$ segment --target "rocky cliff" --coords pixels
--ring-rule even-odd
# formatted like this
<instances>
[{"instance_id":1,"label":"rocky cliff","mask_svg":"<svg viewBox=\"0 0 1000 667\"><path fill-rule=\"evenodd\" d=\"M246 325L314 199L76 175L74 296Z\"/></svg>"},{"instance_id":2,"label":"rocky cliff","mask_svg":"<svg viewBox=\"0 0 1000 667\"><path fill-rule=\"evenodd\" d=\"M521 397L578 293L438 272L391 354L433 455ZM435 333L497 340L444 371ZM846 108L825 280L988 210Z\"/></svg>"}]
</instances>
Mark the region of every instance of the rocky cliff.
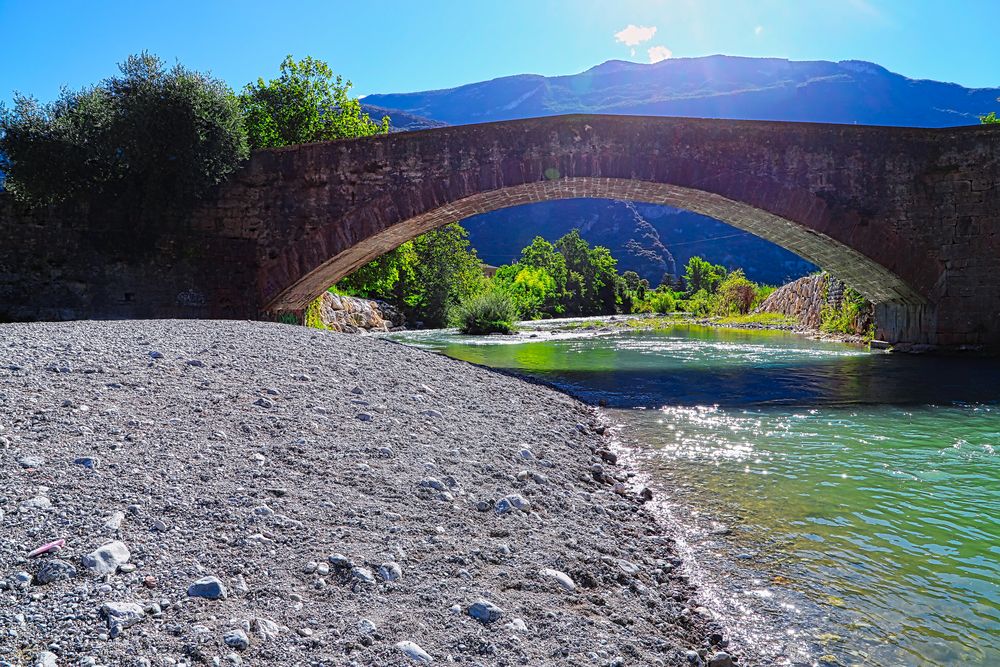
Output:
<instances>
[{"instance_id":1,"label":"rocky cliff","mask_svg":"<svg viewBox=\"0 0 1000 667\"><path fill-rule=\"evenodd\" d=\"M344 333L363 333L371 331L387 331L403 328L405 321L404 314L386 302L369 300L326 292L322 295L319 311L320 318L327 329Z\"/></svg>"}]
</instances>

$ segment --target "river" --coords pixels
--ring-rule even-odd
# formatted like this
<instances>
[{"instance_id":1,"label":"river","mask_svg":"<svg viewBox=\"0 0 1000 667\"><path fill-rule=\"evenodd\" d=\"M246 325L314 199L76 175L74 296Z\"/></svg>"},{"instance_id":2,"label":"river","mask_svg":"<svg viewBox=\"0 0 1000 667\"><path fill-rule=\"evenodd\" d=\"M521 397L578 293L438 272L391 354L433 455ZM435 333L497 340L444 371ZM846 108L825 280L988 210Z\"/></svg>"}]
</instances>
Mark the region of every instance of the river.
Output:
<instances>
[{"instance_id":1,"label":"river","mask_svg":"<svg viewBox=\"0 0 1000 667\"><path fill-rule=\"evenodd\" d=\"M515 336L466 337L449 330L401 332L392 338L468 361L539 377L589 402L605 405L623 443L637 443L638 464L661 490L657 505L676 527L708 609L723 621L737 641L752 641L777 664L908 665L1000 665L1000 431L1000 361L892 355L776 331L748 331L683 325L660 331L556 331L552 323L534 323Z\"/></svg>"}]
</instances>

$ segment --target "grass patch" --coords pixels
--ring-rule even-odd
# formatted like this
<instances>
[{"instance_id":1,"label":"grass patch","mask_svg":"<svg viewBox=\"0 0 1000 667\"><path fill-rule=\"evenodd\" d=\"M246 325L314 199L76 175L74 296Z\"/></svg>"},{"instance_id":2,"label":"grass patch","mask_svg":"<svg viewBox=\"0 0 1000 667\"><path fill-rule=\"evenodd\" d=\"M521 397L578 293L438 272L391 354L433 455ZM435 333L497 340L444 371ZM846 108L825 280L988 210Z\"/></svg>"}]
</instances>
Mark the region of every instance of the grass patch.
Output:
<instances>
[{"instance_id":1,"label":"grass patch","mask_svg":"<svg viewBox=\"0 0 1000 667\"><path fill-rule=\"evenodd\" d=\"M750 325L773 326L795 326L799 324L796 318L778 313L762 312L764 313L752 313L744 315L736 315L726 316L713 320L716 323L722 325Z\"/></svg>"}]
</instances>

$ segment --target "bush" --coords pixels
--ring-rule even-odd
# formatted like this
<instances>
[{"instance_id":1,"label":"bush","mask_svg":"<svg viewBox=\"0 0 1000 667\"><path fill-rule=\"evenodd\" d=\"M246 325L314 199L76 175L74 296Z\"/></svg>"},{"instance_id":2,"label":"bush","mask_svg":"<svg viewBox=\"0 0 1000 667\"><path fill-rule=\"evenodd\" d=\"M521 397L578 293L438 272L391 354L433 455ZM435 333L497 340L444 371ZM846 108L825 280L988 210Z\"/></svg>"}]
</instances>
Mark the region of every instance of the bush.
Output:
<instances>
[{"instance_id":1,"label":"bush","mask_svg":"<svg viewBox=\"0 0 1000 667\"><path fill-rule=\"evenodd\" d=\"M646 293L646 298L637 305L636 312L658 313L665 314L675 312L677 305L674 295L670 290L658 290Z\"/></svg>"},{"instance_id":2,"label":"bush","mask_svg":"<svg viewBox=\"0 0 1000 667\"><path fill-rule=\"evenodd\" d=\"M719 286L712 306L712 313L719 316L742 315L749 313L757 294L757 285L745 277L743 270L737 269L726 276Z\"/></svg>"},{"instance_id":3,"label":"bush","mask_svg":"<svg viewBox=\"0 0 1000 667\"><path fill-rule=\"evenodd\" d=\"M706 289L702 289L692 295L688 299L678 302L678 307L685 312L698 316L707 316L713 311L714 297Z\"/></svg>"},{"instance_id":4,"label":"bush","mask_svg":"<svg viewBox=\"0 0 1000 667\"><path fill-rule=\"evenodd\" d=\"M824 305L820 314L820 330L829 333L857 334L870 339L874 337L875 329L872 304L862 295L852 288L846 288L839 309L829 305Z\"/></svg>"},{"instance_id":5,"label":"bush","mask_svg":"<svg viewBox=\"0 0 1000 667\"><path fill-rule=\"evenodd\" d=\"M16 95L14 109L0 108L0 154L5 154L6 189L19 201L34 207L69 201L91 201L98 197L132 211L187 206L229 175L248 155L247 140L234 95L222 81L177 65L167 70L164 62L151 54L132 55L120 67L121 75L107 79L93 88L75 91L64 90L57 102L42 104L30 97Z\"/></svg>"},{"instance_id":6,"label":"bush","mask_svg":"<svg viewBox=\"0 0 1000 667\"><path fill-rule=\"evenodd\" d=\"M491 289L480 294L471 297L461 303L454 311L452 317L454 324L465 334L479 335L495 333L509 334L515 331L514 324L518 315L518 307L513 297L504 291L496 289Z\"/></svg>"}]
</instances>

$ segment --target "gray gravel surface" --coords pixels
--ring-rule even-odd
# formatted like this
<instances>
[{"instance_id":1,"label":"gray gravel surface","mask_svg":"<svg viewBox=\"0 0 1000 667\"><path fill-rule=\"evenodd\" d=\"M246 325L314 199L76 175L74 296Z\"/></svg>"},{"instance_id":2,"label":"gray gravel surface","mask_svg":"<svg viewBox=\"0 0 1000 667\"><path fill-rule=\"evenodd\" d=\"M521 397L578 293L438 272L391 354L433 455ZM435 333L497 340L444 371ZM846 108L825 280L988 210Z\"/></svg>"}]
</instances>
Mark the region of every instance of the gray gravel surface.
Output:
<instances>
[{"instance_id":1,"label":"gray gravel surface","mask_svg":"<svg viewBox=\"0 0 1000 667\"><path fill-rule=\"evenodd\" d=\"M482 665L689 665L714 656L707 638L716 631L697 608L670 540L645 508L627 470L613 463L598 412L548 388L384 340L267 323L170 321L0 324L0 665L404 665L425 663ZM30 550L62 538L63 547L29 559Z\"/></svg>"}]
</instances>

